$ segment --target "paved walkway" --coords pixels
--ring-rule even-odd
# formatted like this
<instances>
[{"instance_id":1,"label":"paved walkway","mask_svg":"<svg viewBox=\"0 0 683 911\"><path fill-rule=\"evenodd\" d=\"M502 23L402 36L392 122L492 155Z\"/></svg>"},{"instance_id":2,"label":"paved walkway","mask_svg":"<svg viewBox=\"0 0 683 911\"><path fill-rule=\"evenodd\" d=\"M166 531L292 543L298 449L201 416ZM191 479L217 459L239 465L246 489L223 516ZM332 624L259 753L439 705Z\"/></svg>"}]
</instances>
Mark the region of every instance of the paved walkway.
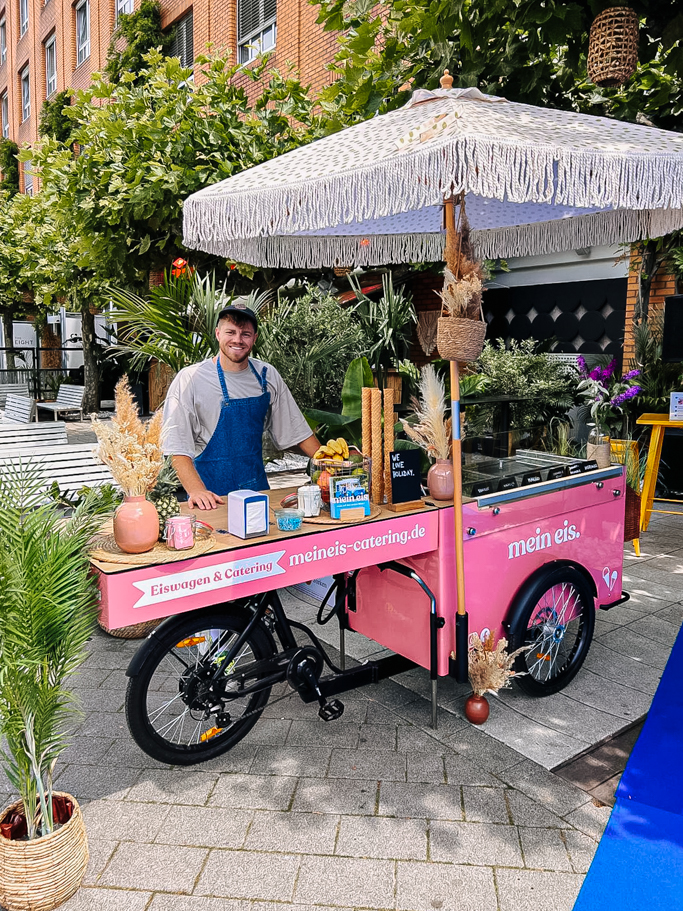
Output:
<instances>
[{"instance_id":1,"label":"paved walkway","mask_svg":"<svg viewBox=\"0 0 683 911\"><path fill-rule=\"evenodd\" d=\"M111 638L98 630L77 684L86 717L59 767L57 785L76 794L84 809L92 856L83 888L64 908L68 911L290 911L361 908L412 911L570 911L611 810L548 770L544 748L555 756L554 734L565 734L572 708L581 720L570 736L586 744L604 735L603 727L587 725L598 692L623 685L623 720L645 710L683 615L683 521L656 517L644 539L641 562L628 556L632 606L601 618L588 664L571 692L538 702L537 724L549 733L532 759L510 718L525 732L533 711L519 713L520 697L512 693L493 705L491 719L482 731L461 719L461 696L443 685L439 732L431 731L421 675L411 674L342 696L347 708L341 721L325 724L295 697L269 707L248 737L225 757L190 769L163 767L139 751L129 736L123 712L126 664L140 643ZM304 617L313 615L313 605L289 595L290 609Z\"/></svg>"}]
</instances>

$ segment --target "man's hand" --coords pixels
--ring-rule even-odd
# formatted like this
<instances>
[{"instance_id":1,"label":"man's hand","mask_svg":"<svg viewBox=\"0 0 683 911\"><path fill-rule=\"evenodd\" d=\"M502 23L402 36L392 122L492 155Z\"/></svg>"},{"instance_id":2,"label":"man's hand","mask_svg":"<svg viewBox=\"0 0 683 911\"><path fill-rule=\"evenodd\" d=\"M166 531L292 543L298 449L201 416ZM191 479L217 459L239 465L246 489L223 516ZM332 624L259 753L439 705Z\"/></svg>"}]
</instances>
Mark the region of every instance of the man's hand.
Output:
<instances>
[{"instance_id":1,"label":"man's hand","mask_svg":"<svg viewBox=\"0 0 683 911\"><path fill-rule=\"evenodd\" d=\"M215 509L224 503L224 499L210 491L204 489L188 493L188 504L189 508L197 507L198 509L205 510Z\"/></svg>"}]
</instances>

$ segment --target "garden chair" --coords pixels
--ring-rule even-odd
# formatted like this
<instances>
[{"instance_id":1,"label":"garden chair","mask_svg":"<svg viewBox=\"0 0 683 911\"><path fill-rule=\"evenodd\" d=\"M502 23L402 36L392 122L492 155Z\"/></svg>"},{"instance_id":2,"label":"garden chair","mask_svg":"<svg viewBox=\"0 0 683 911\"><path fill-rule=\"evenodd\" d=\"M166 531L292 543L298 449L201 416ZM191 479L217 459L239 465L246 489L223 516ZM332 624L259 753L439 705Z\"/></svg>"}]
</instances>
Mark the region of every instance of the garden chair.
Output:
<instances>
[{"instance_id":1,"label":"garden chair","mask_svg":"<svg viewBox=\"0 0 683 911\"><path fill-rule=\"evenodd\" d=\"M1 421L0 426L0 455L11 455L23 447L29 447L33 450L53 445L64 445L68 443L66 425L62 422L56 422L52 424L32 424L13 423L9 421Z\"/></svg>"},{"instance_id":2,"label":"garden chair","mask_svg":"<svg viewBox=\"0 0 683 911\"><path fill-rule=\"evenodd\" d=\"M30 397L29 388L27 383L21 383L13 384L5 383L0 385L0 409L4 409L6 406L6 402L8 395L16 395L26 397Z\"/></svg>"},{"instance_id":3,"label":"garden chair","mask_svg":"<svg viewBox=\"0 0 683 911\"><path fill-rule=\"evenodd\" d=\"M59 388L56 401L48 403L42 402L37 402L36 421L38 420L38 409L44 409L52 412L56 422L59 414L77 412L80 414L80 419L83 420L83 400L85 391L85 387L66 384L62 384Z\"/></svg>"},{"instance_id":4,"label":"garden chair","mask_svg":"<svg viewBox=\"0 0 683 911\"><path fill-rule=\"evenodd\" d=\"M55 445L39 449L18 447L9 453L0 448L0 475L6 469L28 464L40 475L41 482L47 491L56 481L62 494L75 494L83 487L98 487L108 484L115 485L109 468L96 460L93 454L96 444L88 443L73 445Z\"/></svg>"},{"instance_id":5,"label":"garden chair","mask_svg":"<svg viewBox=\"0 0 683 911\"><path fill-rule=\"evenodd\" d=\"M34 399L20 395L8 394L6 400L3 421L10 423L28 424L32 421L35 409L35 403Z\"/></svg>"}]
</instances>

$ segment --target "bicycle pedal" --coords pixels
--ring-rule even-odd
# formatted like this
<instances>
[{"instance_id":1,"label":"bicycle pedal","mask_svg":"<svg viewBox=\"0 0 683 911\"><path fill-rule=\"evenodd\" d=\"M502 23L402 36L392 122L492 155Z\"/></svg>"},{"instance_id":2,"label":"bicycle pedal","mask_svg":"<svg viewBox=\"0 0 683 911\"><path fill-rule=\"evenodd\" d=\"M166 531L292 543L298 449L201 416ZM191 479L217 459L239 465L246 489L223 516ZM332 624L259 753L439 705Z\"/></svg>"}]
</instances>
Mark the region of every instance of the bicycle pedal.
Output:
<instances>
[{"instance_id":1,"label":"bicycle pedal","mask_svg":"<svg viewBox=\"0 0 683 911\"><path fill-rule=\"evenodd\" d=\"M320 707L318 714L325 721L330 721L335 720L341 717L344 711L344 704L340 701L335 699L326 703Z\"/></svg>"}]
</instances>

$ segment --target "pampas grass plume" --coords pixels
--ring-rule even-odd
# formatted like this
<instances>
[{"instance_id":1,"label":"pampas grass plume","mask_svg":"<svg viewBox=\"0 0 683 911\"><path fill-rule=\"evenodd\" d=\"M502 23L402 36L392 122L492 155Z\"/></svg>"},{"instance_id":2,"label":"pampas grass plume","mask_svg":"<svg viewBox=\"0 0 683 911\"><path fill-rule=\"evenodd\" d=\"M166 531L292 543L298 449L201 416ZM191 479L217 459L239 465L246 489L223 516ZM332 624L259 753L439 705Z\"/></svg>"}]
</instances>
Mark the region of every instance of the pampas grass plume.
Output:
<instances>
[{"instance_id":1,"label":"pampas grass plume","mask_svg":"<svg viewBox=\"0 0 683 911\"><path fill-rule=\"evenodd\" d=\"M419 388L419 397L412 400L417 421L411 424L402 419L402 426L408 437L425 450L431 459L446 459L450 458L451 434L451 420L445 418L445 385L431 364L421 369Z\"/></svg>"}]
</instances>

